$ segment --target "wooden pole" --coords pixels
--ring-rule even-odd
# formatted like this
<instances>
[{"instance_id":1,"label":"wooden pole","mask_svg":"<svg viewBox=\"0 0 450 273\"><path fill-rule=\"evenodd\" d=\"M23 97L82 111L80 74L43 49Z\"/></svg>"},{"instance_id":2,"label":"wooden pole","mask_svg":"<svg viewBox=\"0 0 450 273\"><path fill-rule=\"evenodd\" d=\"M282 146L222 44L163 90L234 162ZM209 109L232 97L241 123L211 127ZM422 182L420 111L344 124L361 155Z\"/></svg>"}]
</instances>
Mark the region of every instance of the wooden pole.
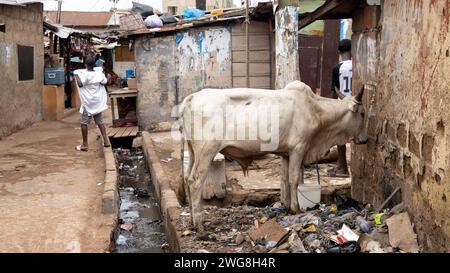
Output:
<instances>
[{"instance_id":1,"label":"wooden pole","mask_svg":"<svg viewBox=\"0 0 450 273\"><path fill-rule=\"evenodd\" d=\"M295 80L300 80L299 65L298 40L298 16L299 12L298 1L294 0L280 0L275 16L275 51L276 55L275 66L275 88L278 89L284 88L287 84Z\"/></svg>"},{"instance_id":2,"label":"wooden pole","mask_svg":"<svg viewBox=\"0 0 450 273\"><path fill-rule=\"evenodd\" d=\"M249 0L246 0L246 17L245 21L246 45L246 84L247 88L250 88L250 70L249 65L250 61L249 50L249 33L248 33L250 21L249 20Z\"/></svg>"}]
</instances>

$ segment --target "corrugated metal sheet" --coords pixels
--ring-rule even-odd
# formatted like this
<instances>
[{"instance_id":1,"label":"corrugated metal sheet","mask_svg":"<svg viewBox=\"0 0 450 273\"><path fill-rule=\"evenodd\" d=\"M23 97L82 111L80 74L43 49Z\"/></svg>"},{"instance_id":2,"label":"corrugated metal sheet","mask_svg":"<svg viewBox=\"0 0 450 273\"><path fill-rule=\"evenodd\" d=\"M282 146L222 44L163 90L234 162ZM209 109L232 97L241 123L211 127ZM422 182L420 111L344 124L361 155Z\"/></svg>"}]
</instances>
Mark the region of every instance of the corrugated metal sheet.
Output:
<instances>
[{"instance_id":1,"label":"corrugated metal sheet","mask_svg":"<svg viewBox=\"0 0 450 273\"><path fill-rule=\"evenodd\" d=\"M66 26L92 27L104 26L108 26L109 21L113 15L113 12L88 12L66 11L61 11L61 20L60 24ZM56 22L57 12L55 11L45 11L44 14L47 18L53 22ZM116 23L119 25L119 22Z\"/></svg>"}]
</instances>

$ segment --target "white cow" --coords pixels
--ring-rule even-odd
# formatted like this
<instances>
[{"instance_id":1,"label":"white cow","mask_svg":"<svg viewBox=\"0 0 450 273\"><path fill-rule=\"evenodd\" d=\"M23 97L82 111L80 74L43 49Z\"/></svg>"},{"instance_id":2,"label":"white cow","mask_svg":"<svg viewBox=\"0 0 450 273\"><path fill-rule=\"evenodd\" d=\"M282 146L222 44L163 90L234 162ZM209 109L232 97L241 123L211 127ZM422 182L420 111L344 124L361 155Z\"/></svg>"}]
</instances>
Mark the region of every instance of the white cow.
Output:
<instances>
[{"instance_id":1,"label":"white cow","mask_svg":"<svg viewBox=\"0 0 450 273\"><path fill-rule=\"evenodd\" d=\"M318 161L333 145L343 145L352 139L357 145L367 142L364 120L364 110L361 103L364 87L355 97L347 97L342 100L324 98L314 94L308 85L298 81L294 81L281 90L268 90L245 88L223 89L204 89L185 98L180 108L181 131L188 145L190 160L185 188L188 196L193 224L199 230L203 230L202 222L201 189L207 175L212 159L220 152L228 158L238 161L245 171L253 159L269 153L282 156L282 168L281 201L286 208L293 212L299 212L297 193L298 184L303 182L303 165ZM232 129L240 128L235 134ZM243 138L242 130L246 133Z\"/></svg>"}]
</instances>

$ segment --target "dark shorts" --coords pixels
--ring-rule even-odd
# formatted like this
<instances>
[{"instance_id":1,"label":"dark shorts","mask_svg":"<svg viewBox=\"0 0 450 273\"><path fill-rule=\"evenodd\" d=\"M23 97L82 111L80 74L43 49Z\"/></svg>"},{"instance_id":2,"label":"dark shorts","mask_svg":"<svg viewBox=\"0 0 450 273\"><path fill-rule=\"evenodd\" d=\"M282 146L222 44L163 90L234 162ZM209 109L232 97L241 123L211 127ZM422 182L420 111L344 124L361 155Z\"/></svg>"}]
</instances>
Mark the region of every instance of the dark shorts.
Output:
<instances>
[{"instance_id":1,"label":"dark shorts","mask_svg":"<svg viewBox=\"0 0 450 273\"><path fill-rule=\"evenodd\" d=\"M89 114L85 111L84 111L81 117L80 122L80 123L84 125L88 125L91 121L92 117L93 117L96 124L98 125L103 124L102 113L97 113L99 114L93 115L93 116Z\"/></svg>"}]
</instances>

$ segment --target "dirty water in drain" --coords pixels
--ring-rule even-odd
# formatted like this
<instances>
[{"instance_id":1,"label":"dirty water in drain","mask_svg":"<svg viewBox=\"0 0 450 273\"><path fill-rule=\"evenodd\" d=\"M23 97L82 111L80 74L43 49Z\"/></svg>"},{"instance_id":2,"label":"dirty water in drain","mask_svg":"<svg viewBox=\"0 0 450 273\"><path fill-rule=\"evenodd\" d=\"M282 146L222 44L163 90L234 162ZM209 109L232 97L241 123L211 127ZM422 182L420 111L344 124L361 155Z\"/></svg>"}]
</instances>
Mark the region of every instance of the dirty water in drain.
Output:
<instances>
[{"instance_id":1,"label":"dirty water in drain","mask_svg":"<svg viewBox=\"0 0 450 273\"><path fill-rule=\"evenodd\" d=\"M165 253L169 252L163 221L160 212L160 208L147 166L145 158L141 149L132 149L116 148L113 149L117 164L120 201L120 209L115 242L115 253Z\"/></svg>"}]
</instances>

